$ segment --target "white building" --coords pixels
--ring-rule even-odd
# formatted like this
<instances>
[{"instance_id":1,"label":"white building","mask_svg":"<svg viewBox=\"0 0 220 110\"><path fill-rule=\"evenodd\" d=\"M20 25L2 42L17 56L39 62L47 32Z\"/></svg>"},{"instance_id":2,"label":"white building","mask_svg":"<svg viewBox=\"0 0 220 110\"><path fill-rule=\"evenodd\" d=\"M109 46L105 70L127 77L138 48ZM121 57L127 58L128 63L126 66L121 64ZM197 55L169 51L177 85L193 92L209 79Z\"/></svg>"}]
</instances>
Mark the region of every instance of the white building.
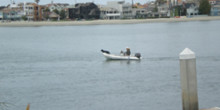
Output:
<instances>
[{"instance_id":1,"label":"white building","mask_svg":"<svg viewBox=\"0 0 220 110\"><path fill-rule=\"evenodd\" d=\"M119 11L116 9L104 6L99 6L100 12L100 19L120 19L121 15Z\"/></svg>"},{"instance_id":2,"label":"white building","mask_svg":"<svg viewBox=\"0 0 220 110\"><path fill-rule=\"evenodd\" d=\"M195 3L187 3L185 4L187 13L187 17L191 17L197 15L198 15L199 11L198 8Z\"/></svg>"},{"instance_id":3,"label":"white building","mask_svg":"<svg viewBox=\"0 0 220 110\"><path fill-rule=\"evenodd\" d=\"M167 4L163 4L159 6L158 7L158 12L161 18L162 17L169 17L170 16L170 12L169 5Z\"/></svg>"},{"instance_id":4,"label":"white building","mask_svg":"<svg viewBox=\"0 0 220 110\"><path fill-rule=\"evenodd\" d=\"M133 8L132 13L132 14L134 17L135 18L146 18L147 16L147 10L143 8Z\"/></svg>"},{"instance_id":5,"label":"white building","mask_svg":"<svg viewBox=\"0 0 220 110\"><path fill-rule=\"evenodd\" d=\"M35 12L34 5L33 5L29 3L24 2L23 5L24 15L27 17L28 21L33 20L34 20L34 14Z\"/></svg>"},{"instance_id":6,"label":"white building","mask_svg":"<svg viewBox=\"0 0 220 110\"><path fill-rule=\"evenodd\" d=\"M125 1L110 1L109 3L108 1L106 7L112 8L118 10L118 11L120 14L120 18L123 19L129 19L133 18L132 11L132 5L128 3L125 3Z\"/></svg>"}]
</instances>

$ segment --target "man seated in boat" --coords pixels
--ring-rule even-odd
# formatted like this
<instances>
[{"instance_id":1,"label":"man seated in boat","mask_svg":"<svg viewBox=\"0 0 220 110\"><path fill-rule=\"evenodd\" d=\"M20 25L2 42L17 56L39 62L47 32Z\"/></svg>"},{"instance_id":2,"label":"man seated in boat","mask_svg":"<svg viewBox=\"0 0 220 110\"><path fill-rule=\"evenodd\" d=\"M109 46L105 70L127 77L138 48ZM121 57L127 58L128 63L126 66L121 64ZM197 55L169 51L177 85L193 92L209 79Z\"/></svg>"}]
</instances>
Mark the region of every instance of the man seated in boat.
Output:
<instances>
[{"instance_id":1,"label":"man seated in boat","mask_svg":"<svg viewBox=\"0 0 220 110\"><path fill-rule=\"evenodd\" d=\"M125 56L130 56L131 54L130 48L127 47L126 49Z\"/></svg>"}]
</instances>

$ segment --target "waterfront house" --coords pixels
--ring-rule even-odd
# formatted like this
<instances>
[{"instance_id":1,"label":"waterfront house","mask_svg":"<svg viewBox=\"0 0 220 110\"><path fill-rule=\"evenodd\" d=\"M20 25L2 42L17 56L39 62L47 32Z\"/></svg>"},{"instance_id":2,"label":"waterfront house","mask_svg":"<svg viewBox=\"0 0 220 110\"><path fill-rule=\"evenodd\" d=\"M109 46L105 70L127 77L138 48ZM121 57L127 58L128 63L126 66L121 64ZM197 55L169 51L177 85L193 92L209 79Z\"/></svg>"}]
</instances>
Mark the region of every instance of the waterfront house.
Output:
<instances>
[{"instance_id":1,"label":"waterfront house","mask_svg":"<svg viewBox=\"0 0 220 110\"><path fill-rule=\"evenodd\" d=\"M196 15L198 15L199 12L198 7L195 3L185 3L184 6L186 9L186 16L188 17L192 17Z\"/></svg>"},{"instance_id":2,"label":"waterfront house","mask_svg":"<svg viewBox=\"0 0 220 110\"><path fill-rule=\"evenodd\" d=\"M34 20L35 21L40 20L42 19L41 6L35 3L29 3L23 2L25 3L20 3L16 4L14 1L12 4L8 5L9 6L1 10L3 16L2 19L7 20L13 20L11 21L18 20L22 20L23 17L25 17L30 21Z\"/></svg>"},{"instance_id":3,"label":"waterfront house","mask_svg":"<svg viewBox=\"0 0 220 110\"><path fill-rule=\"evenodd\" d=\"M50 11L51 12L55 10L59 10L57 11L61 12L59 11L63 10L69 6L69 4L65 3L54 3L52 2L51 4L47 4L46 6Z\"/></svg>"},{"instance_id":4,"label":"waterfront house","mask_svg":"<svg viewBox=\"0 0 220 110\"><path fill-rule=\"evenodd\" d=\"M211 6L212 5L216 5L217 1L218 0L208 0Z\"/></svg>"},{"instance_id":5,"label":"waterfront house","mask_svg":"<svg viewBox=\"0 0 220 110\"><path fill-rule=\"evenodd\" d=\"M139 19L147 18L147 10L144 8L133 8L132 10L132 14L134 18Z\"/></svg>"},{"instance_id":6,"label":"waterfront house","mask_svg":"<svg viewBox=\"0 0 220 110\"><path fill-rule=\"evenodd\" d=\"M16 4L14 3L16 2L12 2L11 4L6 7L0 7L0 20L5 20L9 21L20 20L22 15L22 9L20 9L20 7Z\"/></svg>"},{"instance_id":7,"label":"waterfront house","mask_svg":"<svg viewBox=\"0 0 220 110\"><path fill-rule=\"evenodd\" d=\"M35 3L23 3L22 6L23 4L24 14L27 18L28 20L32 20L37 21L42 20L42 6L39 5Z\"/></svg>"},{"instance_id":8,"label":"waterfront house","mask_svg":"<svg viewBox=\"0 0 220 110\"><path fill-rule=\"evenodd\" d=\"M120 14L118 10L113 8L107 7L103 5L101 5L100 7L99 5L100 13L100 19L109 19L107 20L114 19L120 19L121 14Z\"/></svg>"},{"instance_id":9,"label":"waterfront house","mask_svg":"<svg viewBox=\"0 0 220 110\"><path fill-rule=\"evenodd\" d=\"M159 17L170 17L170 14L169 5L166 3L159 5L158 8Z\"/></svg>"},{"instance_id":10,"label":"waterfront house","mask_svg":"<svg viewBox=\"0 0 220 110\"><path fill-rule=\"evenodd\" d=\"M145 4L144 8L146 9L147 15L148 18L157 17L158 16L159 18L159 14L157 12L157 7L155 3L156 2L151 1L153 2L150 2L146 4Z\"/></svg>"},{"instance_id":11,"label":"waterfront house","mask_svg":"<svg viewBox=\"0 0 220 110\"><path fill-rule=\"evenodd\" d=\"M49 18L52 20L58 20L59 21L60 20L60 16L56 13L55 12L51 12L49 15Z\"/></svg>"},{"instance_id":12,"label":"waterfront house","mask_svg":"<svg viewBox=\"0 0 220 110\"><path fill-rule=\"evenodd\" d=\"M107 7L113 8L117 10L118 10L118 11L120 14L120 18L123 19L129 19L133 18L132 11L132 5L128 3L125 3L125 1L111 1L107 2L106 8Z\"/></svg>"},{"instance_id":13,"label":"waterfront house","mask_svg":"<svg viewBox=\"0 0 220 110\"><path fill-rule=\"evenodd\" d=\"M21 20L22 14L21 15L22 11L23 10L16 9L4 8L2 11L2 20L6 20L10 21Z\"/></svg>"},{"instance_id":14,"label":"waterfront house","mask_svg":"<svg viewBox=\"0 0 220 110\"><path fill-rule=\"evenodd\" d=\"M220 5L213 5L211 8L211 16L220 16Z\"/></svg>"}]
</instances>

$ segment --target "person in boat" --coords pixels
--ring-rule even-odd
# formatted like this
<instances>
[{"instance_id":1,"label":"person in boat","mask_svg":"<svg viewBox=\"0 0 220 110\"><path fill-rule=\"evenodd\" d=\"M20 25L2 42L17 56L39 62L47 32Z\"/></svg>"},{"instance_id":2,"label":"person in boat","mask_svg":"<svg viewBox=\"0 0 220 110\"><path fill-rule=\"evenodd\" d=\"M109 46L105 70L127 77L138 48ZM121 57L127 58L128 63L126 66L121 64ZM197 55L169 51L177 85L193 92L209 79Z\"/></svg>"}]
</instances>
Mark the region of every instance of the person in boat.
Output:
<instances>
[{"instance_id":1,"label":"person in boat","mask_svg":"<svg viewBox=\"0 0 220 110\"><path fill-rule=\"evenodd\" d=\"M120 55L124 55L124 53L121 49Z\"/></svg>"},{"instance_id":2,"label":"person in boat","mask_svg":"<svg viewBox=\"0 0 220 110\"><path fill-rule=\"evenodd\" d=\"M127 47L126 49L125 56L130 56L131 54L130 48Z\"/></svg>"}]
</instances>

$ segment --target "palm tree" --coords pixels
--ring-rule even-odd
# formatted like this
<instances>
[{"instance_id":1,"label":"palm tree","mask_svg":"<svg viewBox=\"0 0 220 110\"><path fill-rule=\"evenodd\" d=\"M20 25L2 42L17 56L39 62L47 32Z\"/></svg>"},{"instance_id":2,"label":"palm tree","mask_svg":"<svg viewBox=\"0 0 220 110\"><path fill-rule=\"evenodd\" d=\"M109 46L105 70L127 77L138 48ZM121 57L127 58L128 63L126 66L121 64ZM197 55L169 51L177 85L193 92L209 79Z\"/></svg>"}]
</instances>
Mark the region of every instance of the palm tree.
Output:
<instances>
[{"instance_id":1,"label":"palm tree","mask_svg":"<svg viewBox=\"0 0 220 110\"><path fill-rule=\"evenodd\" d=\"M37 3L38 11L37 18L39 21L39 9L38 2L39 4L40 0L35 0L35 2Z\"/></svg>"}]
</instances>

